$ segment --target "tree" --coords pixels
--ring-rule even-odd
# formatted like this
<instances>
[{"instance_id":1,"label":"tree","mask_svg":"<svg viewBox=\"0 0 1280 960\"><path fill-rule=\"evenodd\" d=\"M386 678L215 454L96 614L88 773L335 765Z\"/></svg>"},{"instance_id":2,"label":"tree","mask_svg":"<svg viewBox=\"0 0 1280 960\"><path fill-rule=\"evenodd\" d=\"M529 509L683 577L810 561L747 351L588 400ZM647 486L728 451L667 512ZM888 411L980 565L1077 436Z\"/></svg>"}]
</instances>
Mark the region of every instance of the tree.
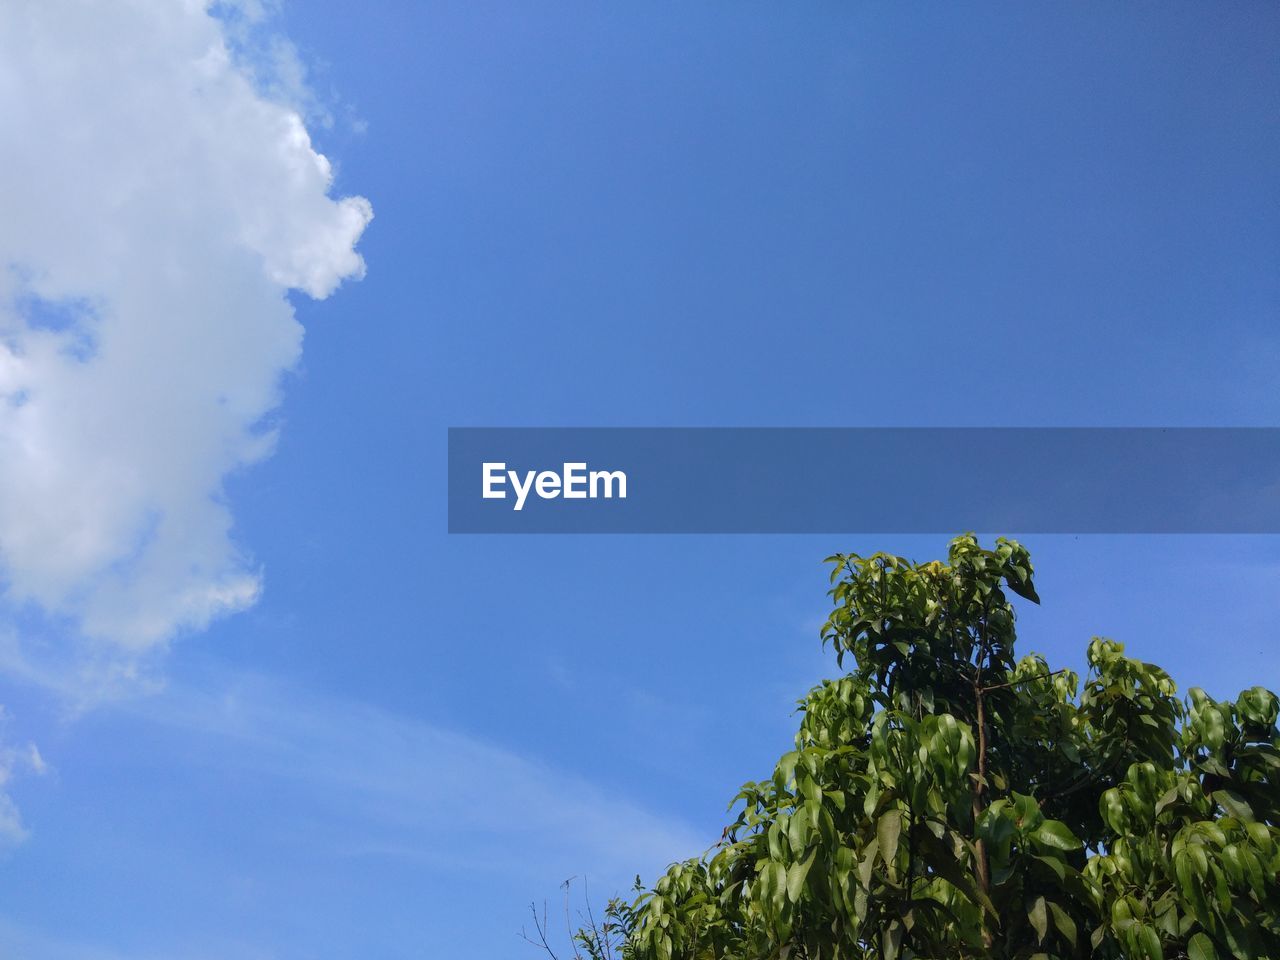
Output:
<instances>
[{"instance_id":1,"label":"tree","mask_svg":"<svg viewBox=\"0 0 1280 960\"><path fill-rule=\"evenodd\" d=\"M1089 644L1087 678L1050 666L1036 654L1015 661L1015 595L1038 603L1029 553L1018 543L1000 538L991 551L965 535L951 542L947 562L912 563L888 554L831 556L834 607L821 635L851 672L815 687L801 702L796 748L779 759L771 779L744 785L731 807L740 809L718 844L701 857L675 864L631 905L615 901L608 912L612 940L588 927L578 943L587 956L647 960L855 960L859 958L999 958L1005 960L1094 957L1134 960L1280 958L1280 741L1277 696L1258 686L1222 703L1193 688L1185 702L1161 668L1126 657L1121 643L1096 638Z\"/></svg>"}]
</instances>

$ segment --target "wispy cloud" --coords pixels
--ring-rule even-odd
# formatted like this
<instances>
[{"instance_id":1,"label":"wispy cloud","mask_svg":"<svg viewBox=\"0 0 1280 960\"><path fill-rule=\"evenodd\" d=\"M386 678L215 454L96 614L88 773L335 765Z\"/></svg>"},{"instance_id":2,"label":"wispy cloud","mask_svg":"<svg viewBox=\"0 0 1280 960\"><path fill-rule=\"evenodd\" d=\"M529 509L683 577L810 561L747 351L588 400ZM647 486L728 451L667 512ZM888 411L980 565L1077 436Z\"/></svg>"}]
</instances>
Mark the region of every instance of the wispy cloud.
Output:
<instances>
[{"instance_id":1,"label":"wispy cloud","mask_svg":"<svg viewBox=\"0 0 1280 960\"><path fill-rule=\"evenodd\" d=\"M284 796L294 790L306 796L308 813L335 857L401 857L468 870L510 870L523 859L553 873L554 882L584 871L624 879L703 849L711 840L678 817L653 811L579 773L570 773L467 732L395 714L364 703L314 695L263 677L240 677L213 692L174 687L156 696L128 701L116 708L177 734L188 762L229 766L238 777L256 776ZM531 878L535 893L549 877Z\"/></svg>"},{"instance_id":2,"label":"wispy cloud","mask_svg":"<svg viewBox=\"0 0 1280 960\"><path fill-rule=\"evenodd\" d=\"M516 936L528 901L555 895L562 880L586 876L596 905L611 894L625 894L635 874L651 877L671 860L698 852L715 839L716 829L691 825L677 806L635 796L586 757L568 769L521 749L455 726L257 674L206 667L198 678L104 704L48 734L68 791L114 769L128 771L100 797L71 797L28 811L32 836L20 855L48 872L71 871L76 878L60 887L64 912L85 906L86 919L63 928L49 925L51 913L35 917L0 908L0 954L35 960L212 960L219 957L329 956L360 943L369 956L421 956L412 942L460 944L471 924L478 956L522 955ZM235 916L237 944L221 941L221 919Z\"/></svg>"},{"instance_id":3,"label":"wispy cloud","mask_svg":"<svg viewBox=\"0 0 1280 960\"><path fill-rule=\"evenodd\" d=\"M0 850L21 843L28 835L19 811L7 789L14 776L26 774L43 775L48 768L35 743L15 744L7 740L7 718L4 709L0 706Z\"/></svg>"},{"instance_id":4,"label":"wispy cloud","mask_svg":"<svg viewBox=\"0 0 1280 960\"><path fill-rule=\"evenodd\" d=\"M9 957L19 957L23 960L233 960L275 960L279 955L239 941L234 941L216 945L187 946L180 954L171 950L138 952L118 951L33 929L20 923L0 918L0 952Z\"/></svg>"}]
</instances>

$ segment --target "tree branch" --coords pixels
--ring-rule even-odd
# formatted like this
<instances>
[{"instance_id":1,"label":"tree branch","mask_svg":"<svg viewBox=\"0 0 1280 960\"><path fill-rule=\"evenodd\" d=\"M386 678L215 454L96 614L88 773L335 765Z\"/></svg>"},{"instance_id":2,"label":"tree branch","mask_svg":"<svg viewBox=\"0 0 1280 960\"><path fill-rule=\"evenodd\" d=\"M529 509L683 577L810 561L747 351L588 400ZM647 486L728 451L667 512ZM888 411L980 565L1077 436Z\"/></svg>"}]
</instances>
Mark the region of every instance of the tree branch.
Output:
<instances>
[{"instance_id":1,"label":"tree branch","mask_svg":"<svg viewBox=\"0 0 1280 960\"><path fill-rule=\"evenodd\" d=\"M1068 668L1063 668L1046 674L1029 677L1019 678L1004 683L981 687L982 693L1005 688L1021 683L1028 682L1035 680L1049 679L1057 675L1068 672Z\"/></svg>"}]
</instances>

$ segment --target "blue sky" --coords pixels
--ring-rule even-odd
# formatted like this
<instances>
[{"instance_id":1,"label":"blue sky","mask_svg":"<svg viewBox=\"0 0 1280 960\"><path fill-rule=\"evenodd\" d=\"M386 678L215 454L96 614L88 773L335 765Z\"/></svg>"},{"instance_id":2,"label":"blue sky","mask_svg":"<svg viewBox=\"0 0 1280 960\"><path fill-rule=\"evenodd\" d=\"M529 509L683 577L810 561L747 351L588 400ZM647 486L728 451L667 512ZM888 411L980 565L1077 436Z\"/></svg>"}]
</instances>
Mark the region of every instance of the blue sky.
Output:
<instances>
[{"instance_id":1,"label":"blue sky","mask_svg":"<svg viewBox=\"0 0 1280 960\"><path fill-rule=\"evenodd\" d=\"M163 131L122 105L117 123L170 172L226 156L196 181L161 173L143 188L190 201L125 205L138 230L118 228L109 203L128 183L72 138L9 170L8 192L40 194L23 180L65 169L66 224L85 223L85 252L69 262L39 229L59 208L0 233L2 259L27 269L6 296L91 304L80 328L101 339L95 396L119 417L57 435L67 452L94 458L48 515L76 514L115 490L142 525L119 534L109 510L97 528L129 546L94 565L46 570L27 548L36 485L16 473L1 512L5 790L24 833L0 858L0 952L33 960L535 956L517 937L529 900L556 899L562 879L586 874L601 897L713 842L738 783L765 775L793 732L792 702L834 667L816 638L826 610L824 555L883 548L922 559L942 555L948 536L452 537L445 533L445 428L469 425L1276 425L1280 109L1277 11L1261 5L891 7L887 5L386 3L370 7L296 0L261 20L182 24L157 12L143 54L103 61L125 91L150 91L171 30L198 48L221 35L240 58L202 75L190 120L170 116ZM1216 695L1280 681L1274 642L1280 545L1271 537L1083 537L1028 536L1044 604L1021 615L1022 648L1079 668L1089 636L1103 633ZM251 70L258 99L296 106L333 176L316 180L308 151L234 82ZM38 36L93 63L105 40L62 22ZM110 469L120 463L181 464L170 485L129 486ZM277 135L306 171L243 158ZM111 425L159 405L179 411L138 434ZM65 382L31 369L32 410ZM113 286L106 251L147 267ZM183 385L206 368L226 376L197 395ZM138 375L164 403L124 401ZM40 103L36 83L0 110ZM148 358L141 371L110 367L121 354ZM0 20L0 43L27 28ZM160 576L174 556L188 580Z\"/></svg>"}]
</instances>

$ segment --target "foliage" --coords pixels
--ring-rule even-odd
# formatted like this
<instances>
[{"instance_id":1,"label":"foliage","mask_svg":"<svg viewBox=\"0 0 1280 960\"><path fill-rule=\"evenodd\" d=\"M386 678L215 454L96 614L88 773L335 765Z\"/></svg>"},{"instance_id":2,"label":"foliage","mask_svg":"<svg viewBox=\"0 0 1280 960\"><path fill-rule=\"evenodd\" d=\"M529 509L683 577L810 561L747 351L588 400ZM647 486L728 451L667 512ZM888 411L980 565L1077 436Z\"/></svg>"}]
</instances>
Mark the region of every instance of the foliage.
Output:
<instances>
[{"instance_id":1,"label":"foliage","mask_svg":"<svg viewBox=\"0 0 1280 960\"><path fill-rule=\"evenodd\" d=\"M833 610L821 633L841 664L851 659L853 671L815 687L803 700L795 750L781 757L770 780L745 785L732 805L740 811L718 844L700 858L675 864L630 906L615 902L609 914L622 960L855 960L859 958L983 958L1280 959L1280 742L1277 696L1257 686L1230 702L1217 702L1196 688L1181 702L1170 677L1156 666L1125 657L1121 644L1097 638L1088 647L1088 677L1050 668L1039 655L1014 658L1015 612L1009 593L1038 603L1029 555L1018 543L1002 539L989 551L965 535L952 542L947 562L912 563L887 554L832 556Z\"/></svg>"},{"instance_id":2,"label":"foliage","mask_svg":"<svg viewBox=\"0 0 1280 960\"><path fill-rule=\"evenodd\" d=\"M633 908L621 899L613 898L608 901L599 921L583 879L582 907L576 911L578 928L574 929L574 912L571 907L571 888L574 877L561 884L564 895L564 912L565 932L570 943L565 955L576 960L621 960L628 949L627 938L635 923ZM554 937L545 901L540 915L536 904L530 905L534 934L522 929L520 936L525 942L542 950L553 960L561 960L550 942ZM636 891L642 890L641 880L636 877Z\"/></svg>"}]
</instances>

